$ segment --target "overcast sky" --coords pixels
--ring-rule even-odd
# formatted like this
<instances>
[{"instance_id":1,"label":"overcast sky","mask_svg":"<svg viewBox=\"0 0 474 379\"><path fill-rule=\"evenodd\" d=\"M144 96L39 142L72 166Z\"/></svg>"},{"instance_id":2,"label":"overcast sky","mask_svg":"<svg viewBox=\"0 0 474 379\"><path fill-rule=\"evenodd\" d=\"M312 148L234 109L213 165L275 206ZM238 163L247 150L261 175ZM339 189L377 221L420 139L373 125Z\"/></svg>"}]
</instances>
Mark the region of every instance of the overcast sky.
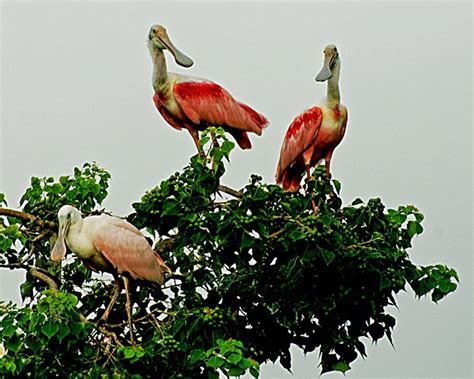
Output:
<instances>
[{"instance_id":1,"label":"overcast sky","mask_svg":"<svg viewBox=\"0 0 474 379\"><path fill-rule=\"evenodd\" d=\"M385 339L368 350L368 360L357 359L347 377L472 377L472 283L472 52L472 3L376 3L356 2L220 3L98 2L68 3L2 2L0 193L4 192L14 208L32 176L66 175L86 161L96 161L113 174L107 208L118 215L127 215L143 193L185 165L196 150L188 133L174 130L164 122L152 104L151 61L145 41L151 24L164 24L176 46L196 62L190 69L178 68L167 54L169 70L211 79L268 117L270 125L260 138L252 134L253 150L236 152L223 182L236 188L245 185L250 173L257 173L272 183L282 138L291 120L306 108L317 104L325 93L326 85L313 81L322 64L322 50L326 44L336 43L341 55L341 98L350 113L346 136L332 158L332 172L342 183L342 199L381 197L387 205L416 204L425 215L425 232L417 238L410 255L416 264L444 263L458 270L462 281L459 290L437 305L425 298L416 301L411 290L398 296L400 310L391 310L398 320L394 333L395 351ZM318 354L310 354L305 358L295 349L293 378L317 377ZM0 275L0 299L20 300L18 286L24 275L1 270ZM279 364L263 368L262 378L290 377ZM332 373L324 378L343 377Z\"/></svg>"}]
</instances>

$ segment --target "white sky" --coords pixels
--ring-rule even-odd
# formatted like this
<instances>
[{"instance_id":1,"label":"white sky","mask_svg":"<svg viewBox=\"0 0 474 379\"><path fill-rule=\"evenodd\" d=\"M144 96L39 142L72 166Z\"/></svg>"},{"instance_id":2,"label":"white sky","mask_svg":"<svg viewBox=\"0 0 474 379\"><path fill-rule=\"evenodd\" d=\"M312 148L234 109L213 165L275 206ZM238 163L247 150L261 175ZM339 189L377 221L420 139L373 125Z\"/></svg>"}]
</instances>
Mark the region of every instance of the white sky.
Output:
<instances>
[{"instance_id":1,"label":"white sky","mask_svg":"<svg viewBox=\"0 0 474 379\"><path fill-rule=\"evenodd\" d=\"M262 137L252 136L253 150L236 152L223 182L236 188L246 184L249 173L257 173L272 182L283 134L294 116L323 98L326 86L313 81L322 64L323 46L334 42L339 48L342 63L340 87L343 102L349 109L349 122L345 137L332 159L333 176L343 181L342 194L346 204L356 197L380 196L387 205L416 204L425 215L425 232L416 241L410 255L416 264L444 263L458 270L461 278L460 288L437 306L425 298L416 301L411 290L398 296L399 310L392 310L398 321L393 335L396 351L384 340L368 350L368 360L357 359L347 377L472 377L472 269L472 3L428 2L419 3L321 2L289 3L135 2L2 2L0 193L4 192L14 208L32 176L71 174L72 168L93 159L112 173L110 195L105 205L116 214L126 214L145 191L184 166L196 148L187 132L176 132L161 119L152 102L151 62L145 41L151 24L164 24L176 46L193 59L196 65L187 70L177 67L168 54L169 70L212 79L268 117L271 123ZM317 353L304 357L295 349L293 378L317 377ZM0 274L0 299L19 299L18 285L23 275L2 270ZM279 365L264 367L262 378L290 377ZM342 377L331 373L324 378Z\"/></svg>"}]
</instances>

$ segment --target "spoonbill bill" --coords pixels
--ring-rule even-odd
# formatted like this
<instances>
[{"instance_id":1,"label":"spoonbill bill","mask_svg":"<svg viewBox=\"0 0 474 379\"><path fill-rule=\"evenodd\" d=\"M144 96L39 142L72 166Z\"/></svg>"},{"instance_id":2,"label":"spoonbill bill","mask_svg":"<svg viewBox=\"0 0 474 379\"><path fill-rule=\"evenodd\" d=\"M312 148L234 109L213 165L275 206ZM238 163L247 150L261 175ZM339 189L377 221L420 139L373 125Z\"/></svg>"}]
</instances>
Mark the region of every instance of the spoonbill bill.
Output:
<instances>
[{"instance_id":1,"label":"spoonbill bill","mask_svg":"<svg viewBox=\"0 0 474 379\"><path fill-rule=\"evenodd\" d=\"M216 83L203 79L167 72L164 50L168 50L174 57L177 64L184 67L189 67L193 65L193 61L174 46L169 37L165 28L160 25L155 25L150 28L148 44L153 63L153 77L152 82L155 93L153 99L158 110L167 123L180 131L183 127L189 131L199 151L199 132L210 126L221 126L232 135L242 150L252 148L247 132L252 132L258 135L262 135L262 131L268 124L267 119L247 105L235 100L226 90Z\"/></svg>"},{"instance_id":2,"label":"spoonbill bill","mask_svg":"<svg viewBox=\"0 0 474 379\"><path fill-rule=\"evenodd\" d=\"M105 214L83 218L79 210L69 205L64 205L58 212L59 229L56 242L51 252L51 259L58 262L66 255L66 246L82 260L86 266L94 271L100 271L112 273L117 279L117 275L121 275L124 281L126 296L126 307L131 336L133 341L131 304L128 278L139 279L156 286L162 285L165 277L172 272L160 256L153 250L144 236L136 227L124 220ZM116 279L116 290L102 318L106 320L121 291L120 283Z\"/></svg>"},{"instance_id":3,"label":"spoonbill bill","mask_svg":"<svg viewBox=\"0 0 474 379\"><path fill-rule=\"evenodd\" d=\"M302 178L306 170L308 181L311 177L310 169L319 164L324 158L327 175L330 176L330 168L331 158L336 147L341 141L345 133L348 117L347 108L340 103L339 79L341 62L337 47L329 44L324 50L324 62L323 67L315 79L319 82L327 81L327 95L320 105L309 108L294 119L287 131L283 141L276 173L276 182L281 185L285 191L297 192Z\"/></svg>"}]
</instances>

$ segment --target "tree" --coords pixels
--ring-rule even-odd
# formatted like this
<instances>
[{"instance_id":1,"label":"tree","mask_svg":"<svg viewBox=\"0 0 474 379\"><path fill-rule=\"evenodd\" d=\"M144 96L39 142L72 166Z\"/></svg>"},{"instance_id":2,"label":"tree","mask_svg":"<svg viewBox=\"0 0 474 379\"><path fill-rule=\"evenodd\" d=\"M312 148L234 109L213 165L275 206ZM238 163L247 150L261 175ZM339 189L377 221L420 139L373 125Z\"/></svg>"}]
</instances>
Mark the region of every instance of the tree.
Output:
<instances>
[{"instance_id":1,"label":"tree","mask_svg":"<svg viewBox=\"0 0 474 379\"><path fill-rule=\"evenodd\" d=\"M21 211L0 207L0 267L27 270L26 278L20 289L24 304L0 303L0 341L6 351L0 361L0 375L9 376L88 377L218 377L219 371L228 376L237 376L247 372L257 377L260 363L279 360L286 369L291 369L290 345L295 344L307 353L319 348L321 371L347 371L358 356L366 357L363 336L376 341L385 336L390 340L396 319L387 312L388 306L396 304L394 295L410 286L417 297L429 294L435 303L456 289L457 273L444 265L417 266L411 262L408 253L413 237L422 233L423 215L412 205L387 210L378 197L365 203L360 198L345 206L339 195L341 185L337 180L328 178L323 167L316 168L314 180L307 182L300 193L288 193L252 174L246 187L237 191L219 184L234 144L225 138L223 129L210 128L202 137L203 153L191 158L189 165L143 195L127 219L138 227L147 229L153 246L175 272L159 290L135 282L133 318L138 343L129 343L123 295L118 301L107 322L98 322L113 290L110 280L95 276L75 258L62 266L49 261L49 253L56 236L56 214L61 205L72 204L87 214L105 212L98 207L106 197L110 174L93 163L74 169L73 175L54 178L34 178L21 199ZM313 214L311 199L316 201L318 212ZM0 194L0 205L7 205L4 196ZM218 140L209 141L213 133Z\"/></svg>"}]
</instances>

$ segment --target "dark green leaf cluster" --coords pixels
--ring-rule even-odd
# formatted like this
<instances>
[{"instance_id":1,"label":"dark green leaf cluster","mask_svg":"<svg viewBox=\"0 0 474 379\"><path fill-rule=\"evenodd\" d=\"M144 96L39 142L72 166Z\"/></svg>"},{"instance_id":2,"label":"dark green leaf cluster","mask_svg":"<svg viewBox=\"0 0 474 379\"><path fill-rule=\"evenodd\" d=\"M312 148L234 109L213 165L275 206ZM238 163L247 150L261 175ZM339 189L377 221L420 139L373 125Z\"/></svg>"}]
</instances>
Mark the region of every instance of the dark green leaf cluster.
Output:
<instances>
[{"instance_id":1,"label":"dark green leaf cluster","mask_svg":"<svg viewBox=\"0 0 474 379\"><path fill-rule=\"evenodd\" d=\"M258 362L253 359L244 357L243 354L244 347L241 341L230 339L227 340L217 339L217 345L205 351L201 349L196 349L191 352L191 358L190 363L194 364L200 361L204 362L208 367L221 370L227 377L231 376L232 377L243 375L248 370L251 375L255 377L259 377L259 371L260 367ZM219 378L218 372L210 372L209 378Z\"/></svg>"},{"instance_id":2,"label":"dark green leaf cluster","mask_svg":"<svg viewBox=\"0 0 474 379\"><path fill-rule=\"evenodd\" d=\"M76 261L61 268L46 261L51 243L18 223L7 222L0 225L0 258L12 263L14 255L46 270L62 282L62 289L76 300L74 321L65 318L58 306L43 309L49 298L58 299L54 293L43 294L36 307L19 309L9 306L0 322L0 336L5 342L6 316L16 318L20 312L47 313L40 327L29 332L59 344L76 343L77 335L63 334L57 319L70 330L79 311L88 326L81 335L84 352L74 350L61 358L68 376L81 376L85 371L90 378L105 375L174 378L215 377L219 371L229 376L237 376L247 372L258 377L260 363L279 360L286 369L291 369L290 347L293 343L307 353L319 348L322 371L347 371L358 356L366 357L364 338L368 337L374 341L386 336L391 342L395 319L389 312L398 292L410 286L418 297L429 293L433 301L438 301L456 289L457 273L444 265L418 266L412 263L408 254L413 238L422 232L423 215L413 206L401 206L396 209L387 209L380 199L356 200L345 207L339 195L341 184L328 178L323 167L316 168L313 181L306 183L300 193L286 193L279 186L263 183L261 177L252 174L248 185L229 196L219 183L234 144L226 139L222 129L210 128L202 137L203 152L191 158L189 165L146 193L139 202L133 204L135 211L127 219L140 228L146 228L153 238L157 250L175 273L159 291L137 281L134 291L134 325L138 343L134 346L129 343L123 295L118 301L106 325L95 322L107 305L112 288L106 281L91 278L90 271ZM50 220L62 204L74 204L88 214L106 197L109 174L94 165L86 165L73 176L60 179L62 190L56 193L54 180L35 180L22 198L25 210ZM38 296L39 282L29 274L22 288L23 296L30 299ZM33 360L34 351L28 350L27 333L19 333L18 356ZM22 361L7 356L16 368L0 366L0 373L24 374ZM20 249L13 247L15 238L24 238ZM62 376L56 369L52 366L50 375ZM317 214L313 212L312 201L318 208Z\"/></svg>"},{"instance_id":3,"label":"dark green leaf cluster","mask_svg":"<svg viewBox=\"0 0 474 379\"><path fill-rule=\"evenodd\" d=\"M32 177L31 181L31 185L22 196L20 201L24 211L38 216L44 220L56 221L57 210L63 205L67 204L80 207L82 211L86 213L90 212L105 199L108 193L108 182L110 175L107 171L101 168L95 163L85 163L81 169L76 167L73 176L61 176L57 182L51 177L42 178Z\"/></svg>"},{"instance_id":4,"label":"dark green leaf cluster","mask_svg":"<svg viewBox=\"0 0 474 379\"><path fill-rule=\"evenodd\" d=\"M0 377L23 377L27 373L34 373L36 377L65 377L70 372L86 374L96 357L96 352L92 345L84 345L84 341L91 336L91 326L81 320L77 307L78 300L76 296L61 292L45 291L39 298L36 306L20 308L11 304L0 304L0 340L7 352L0 361ZM68 368L62 365L67 362Z\"/></svg>"}]
</instances>

